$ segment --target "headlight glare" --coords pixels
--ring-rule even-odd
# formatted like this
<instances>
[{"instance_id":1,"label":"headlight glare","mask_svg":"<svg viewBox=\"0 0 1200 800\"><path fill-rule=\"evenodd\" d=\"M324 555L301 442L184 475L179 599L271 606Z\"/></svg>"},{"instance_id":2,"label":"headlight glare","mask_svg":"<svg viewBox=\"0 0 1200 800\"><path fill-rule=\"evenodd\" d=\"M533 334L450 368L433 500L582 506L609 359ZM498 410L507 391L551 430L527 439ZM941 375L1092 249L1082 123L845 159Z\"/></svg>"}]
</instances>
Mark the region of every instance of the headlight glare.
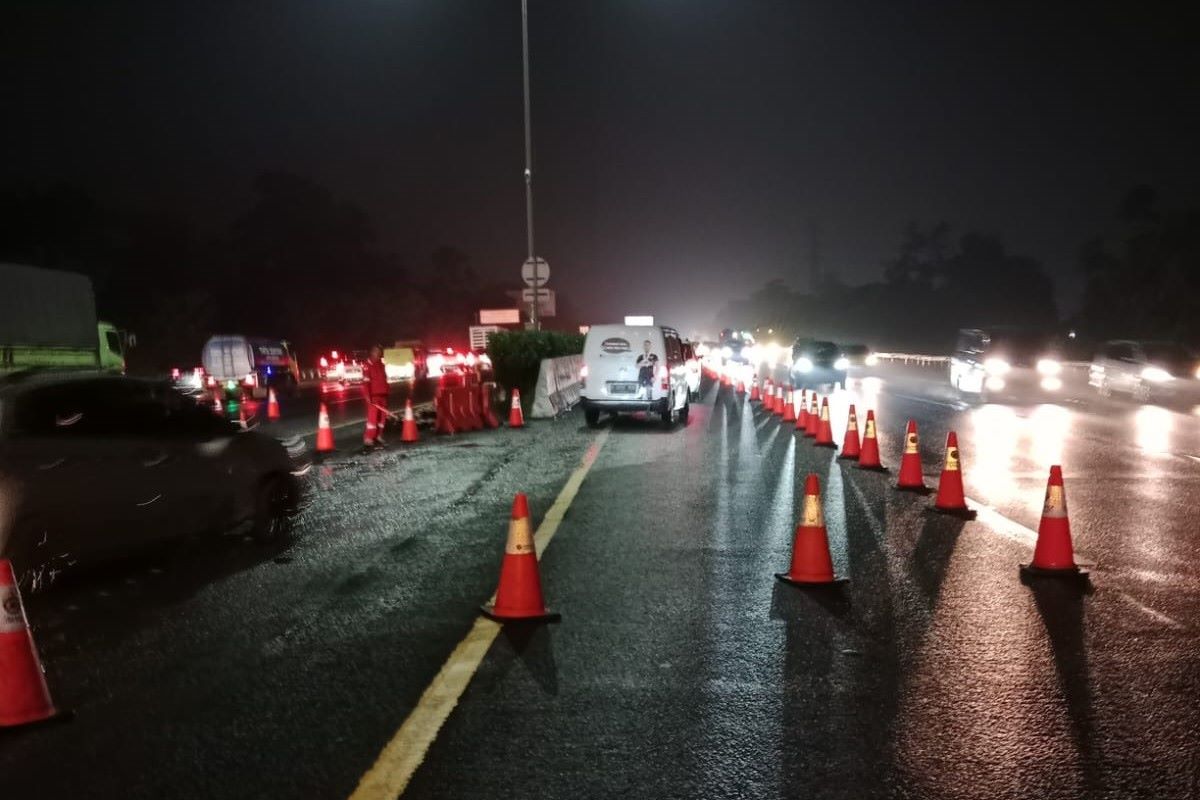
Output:
<instances>
[{"instance_id":1,"label":"headlight glare","mask_svg":"<svg viewBox=\"0 0 1200 800\"><path fill-rule=\"evenodd\" d=\"M845 370L849 368L850 364L848 359L844 357L839 357L834 363L834 368L838 370Z\"/></svg>"},{"instance_id":2,"label":"headlight glare","mask_svg":"<svg viewBox=\"0 0 1200 800\"><path fill-rule=\"evenodd\" d=\"M1042 358L1037 363L1037 369L1038 373L1044 376L1055 376L1060 374L1062 370L1062 366L1059 361L1049 358Z\"/></svg>"},{"instance_id":3,"label":"headlight glare","mask_svg":"<svg viewBox=\"0 0 1200 800\"><path fill-rule=\"evenodd\" d=\"M813 364L811 360L805 357L801 357L796 359L793 366L796 371L803 373L811 372L813 368Z\"/></svg>"},{"instance_id":4,"label":"headlight glare","mask_svg":"<svg viewBox=\"0 0 1200 800\"><path fill-rule=\"evenodd\" d=\"M998 376L1006 374L1010 369L1010 365L1004 360L1000 358L989 358L984 361L984 369L989 375Z\"/></svg>"},{"instance_id":5,"label":"headlight glare","mask_svg":"<svg viewBox=\"0 0 1200 800\"><path fill-rule=\"evenodd\" d=\"M1148 366L1141 371L1141 377L1146 380L1155 383L1160 383L1172 380L1170 373L1160 367Z\"/></svg>"}]
</instances>

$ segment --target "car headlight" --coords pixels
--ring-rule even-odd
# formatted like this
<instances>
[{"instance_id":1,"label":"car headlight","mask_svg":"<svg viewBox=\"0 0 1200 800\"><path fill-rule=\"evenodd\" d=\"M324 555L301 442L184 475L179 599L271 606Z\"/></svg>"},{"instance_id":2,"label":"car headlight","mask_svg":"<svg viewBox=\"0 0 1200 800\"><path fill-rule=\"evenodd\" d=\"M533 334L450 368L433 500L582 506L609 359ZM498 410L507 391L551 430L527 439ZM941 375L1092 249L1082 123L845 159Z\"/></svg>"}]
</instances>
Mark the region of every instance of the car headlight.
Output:
<instances>
[{"instance_id":1,"label":"car headlight","mask_svg":"<svg viewBox=\"0 0 1200 800\"><path fill-rule=\"evenodd\" d=\"M1061 373L1062 369L1061 363L1056 360L1048 358L1042 358L1037 363L1037 369L1038 373L1044 376L1055 376Z\"/></svg>"},{"instance_id":2,"label":"car headlight","mask_svg":"<svg viewBox=\"0 0 1200 800\"><path fill-rule=\"evenodd\" d=\"M837 370L845 370L849 368L850 364L849 360L844 357L839 357L834 363L834 368Z\"/></svg>"},{"instance_id":3,"label":"car headlight","mask_svg":"<svg viewBox=\"0 0 1200 800\"><path fill-rule=\"evenodd\" d=\"M726 346L721 349L722 358L729 359L733 356L733 352L731 347Z\"/></svg>"},{"instance_id":4,"label":"car headlight","mask_svg":"<svg viewBox=\"0 0 1200 800\"><path fill-rule=\"evenodd\" d=\"M792 367L797 371L803 373L810 372L813 368L813 364L811 360L805 357L802 357L795 360Z\"/></svg>"},{"instance_id":5,"label":"car headlight","mask_svg":"<svg viewBox=\"0 0 1200 800\"><path fill-rule=\"evenodd\" d=\"M1006 374L1010 370L1010 366L1007 362L1000 358L989 358L984 361L984 369L990 375L997 376Z\"/></svg>"},{"instance_id":6,"label":"car headlight","mask_svg":"<svg viewBox=\"0 0 1200 800\"><path fill-rule=\"evenodd\" d=\"M1197 379L1200 380L1200 367L1197 367L1197 368L1194 374Z\"/></svg>"},{"instance_id":7,"label":"car headlight","mask_svg":"<svg viewBox=\"0 0 1200 800\"><path fill-rule=\"evenodd\" d=\"M865 366L876 366L878 363L878 357L873 353L866 356L865 361Z\"/></svg>"},{"instance_id":8,"label":"car headlight","mask_svg":"<svg viewBox=\"0 0 1200 800\"><path fill-rule=\"evenodd\" d=\"M1141 377L1146 380L1151 382L1158 383L1166 382L1173 379L1170 373L1161 368L1153 366L1146 366L1141 372Z\"/></svg>"}]
</instances>

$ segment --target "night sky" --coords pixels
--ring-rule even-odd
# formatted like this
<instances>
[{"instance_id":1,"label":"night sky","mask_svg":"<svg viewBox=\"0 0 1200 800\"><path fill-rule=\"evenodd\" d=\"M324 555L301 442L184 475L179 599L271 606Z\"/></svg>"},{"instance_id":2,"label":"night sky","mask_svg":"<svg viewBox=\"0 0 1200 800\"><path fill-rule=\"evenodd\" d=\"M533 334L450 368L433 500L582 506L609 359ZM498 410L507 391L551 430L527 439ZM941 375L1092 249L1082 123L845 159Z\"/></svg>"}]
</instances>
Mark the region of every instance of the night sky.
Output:
<instances>
[{"instance_id":1,"label":"night sky","mask_svg":"<svg viewBox=\"0 0 1200 800\"><path fill-rule=\"evenodd\" d=\"M1195 203L1200 185L1200 25L1183 4L1100 6L984 3L819 3L694 0L531 0L537 248L553 267L553 284L596 321L645 310L687 329L707 324L728 295L744 295L776 276L805 287L814 226L824 269L851 283L879 278L881 261L896 252L907 220L939 221L999 234L1010 248L1042 259L1072 305L1075 251L1086 238L1105 232L1122 193L1137 182L1155 185L1169 204ZM442 242L466 250L481 274L517 279L525 248L519 4L516 0L343 0L336 2L10 2L0 12L0 73L4 75L1 180L45 184L61 180L85 186L103 201L173 208L218 231L250 204L251 180L262 169L286 169L312 178L371 213L383 243L417 266Z\"/></svg>"}]
</instances>

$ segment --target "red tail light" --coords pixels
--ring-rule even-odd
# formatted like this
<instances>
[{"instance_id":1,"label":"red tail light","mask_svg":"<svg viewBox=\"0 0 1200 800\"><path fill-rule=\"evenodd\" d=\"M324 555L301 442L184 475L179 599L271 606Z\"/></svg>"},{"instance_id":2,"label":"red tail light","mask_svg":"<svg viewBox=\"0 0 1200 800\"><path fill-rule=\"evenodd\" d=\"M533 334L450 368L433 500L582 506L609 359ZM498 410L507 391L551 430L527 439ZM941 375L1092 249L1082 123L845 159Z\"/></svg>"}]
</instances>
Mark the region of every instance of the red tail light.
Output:
<instances>
[{"instance_id":1,"label":"red tail light","mask_svg":"<svg viewBox=\"0 0 1200 800\"><path fill-rule=\"evenodd\" d=\"M666 390L670 389L669 380L669 371L667 365L661 365L659 369L659 373L661 380L661 389Z\"/></svg>"},{"instance_id":2,"label":"red tail light","mask_svg":"<svg viewBox=\"0 0 1200 800\"><path fill-rule=\"evenodd\" d=\"M588 374L588 368L586 364L581 366L580 371L580 379L581 387L586 389L586 381Z\"/></svg>"},{"instance_id":3,"label":"red tail light","mask_svg":"<svg viewBox=\"0 0 1200 800\"><path fill-rule=\"evenodd\" d=\"M331 356L333 360L338 360L339 356L338 355L338 351L335 350L331 352Z\"/></svg>"},{"instance_id":4,"label":"red tail light","mask_svg":"<svg viewBox=\"0 0 1200 800\"><path fill-rule=\"evenodd\" d=\"M319 361L319 366L323 369L328 368L328 361L323 355Z\"/></svg>"}]
</instances>

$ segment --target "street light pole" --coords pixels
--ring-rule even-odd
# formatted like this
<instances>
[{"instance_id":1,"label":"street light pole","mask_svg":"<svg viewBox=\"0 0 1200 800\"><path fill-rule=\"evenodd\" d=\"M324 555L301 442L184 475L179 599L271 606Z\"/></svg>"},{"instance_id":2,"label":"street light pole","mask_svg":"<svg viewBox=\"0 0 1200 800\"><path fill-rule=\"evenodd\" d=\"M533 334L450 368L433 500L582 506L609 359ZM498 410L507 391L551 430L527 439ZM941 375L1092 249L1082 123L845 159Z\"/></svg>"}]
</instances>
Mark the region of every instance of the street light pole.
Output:
<instances>
[{"instance_id":1,"label":"street light pole","mask_svg":"<svg viewBox=\"0 0 1200 800\"><path fill-rule=\"evenodd\" d=\"M533 265L533 300L531 312L531 320L534 330L540 330L539 307L539 268L535 252L533 210L531 126L530 71L528 26L528 0L521 0L524 92L525 184L527 221L527 241L528 257Z\"/></svg>"}]
</instances>

